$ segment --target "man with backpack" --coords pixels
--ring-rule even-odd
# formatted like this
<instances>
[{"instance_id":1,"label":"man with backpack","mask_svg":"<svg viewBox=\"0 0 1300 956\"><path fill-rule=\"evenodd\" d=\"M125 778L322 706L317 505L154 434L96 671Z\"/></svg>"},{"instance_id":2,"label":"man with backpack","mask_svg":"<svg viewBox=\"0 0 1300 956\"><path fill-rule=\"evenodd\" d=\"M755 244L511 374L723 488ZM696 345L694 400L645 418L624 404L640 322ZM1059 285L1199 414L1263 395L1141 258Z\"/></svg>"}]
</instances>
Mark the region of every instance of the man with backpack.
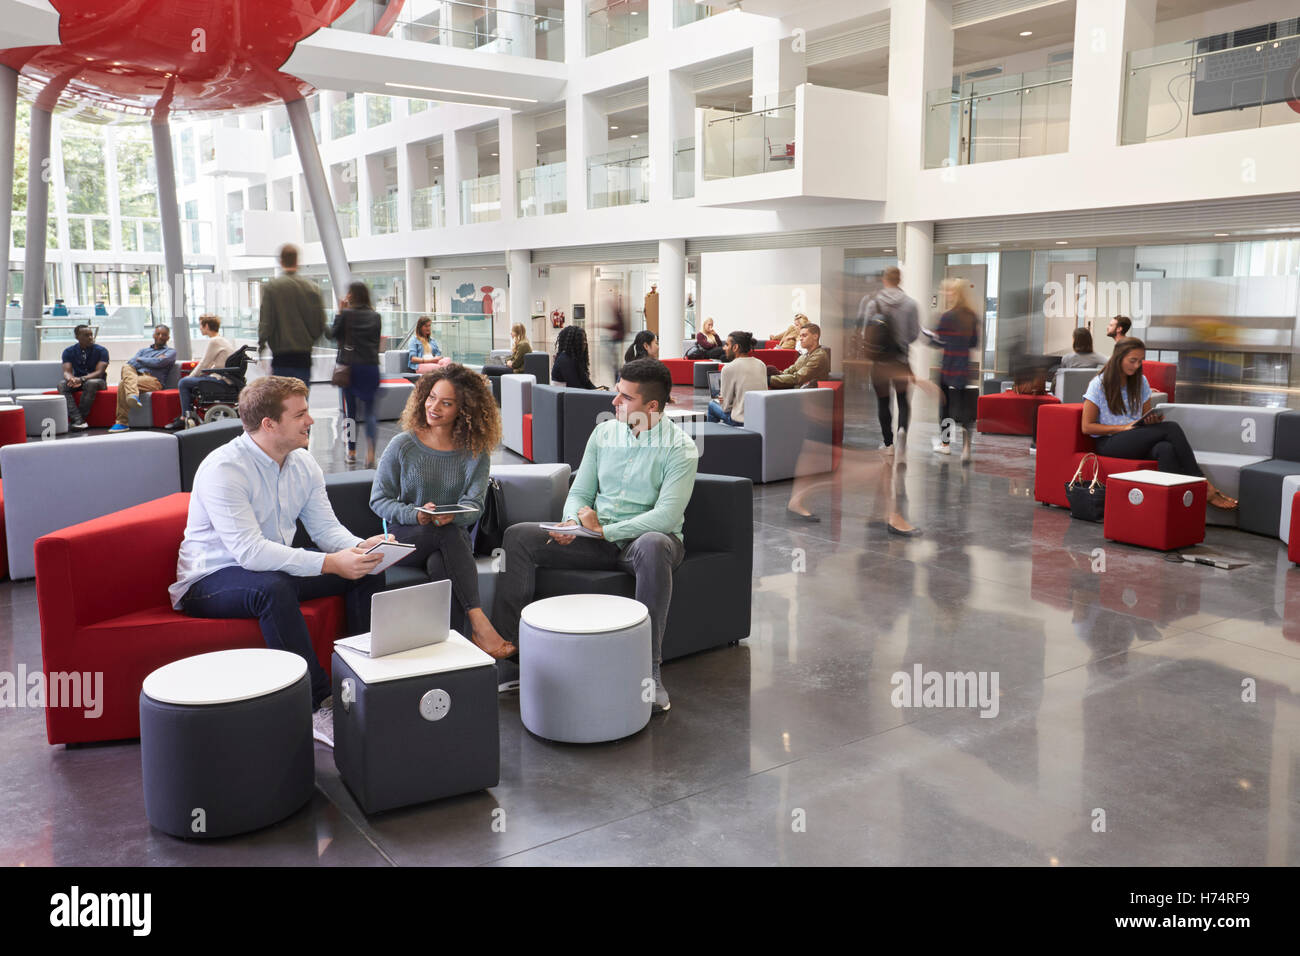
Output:
<instances>
[{"instance_id":1,"label":"man with backpack","mask_svg":"<svg viewBox=\"0 0 1300 956\"><path fill-rule=\"evenodd\" d=\"M909 346L920 334L919 310L916 301L900 290L901 272L897 267L888 267L882 274L883 288L874 296L863 300L858 314L863 325L868 357L872 362L872 383L877 395L878 412L883 438L882 451L888 458L894 455L894 434L889 393L895 393L898 409L897 425L899 448L905 451L906 433L910 423L910 407L908 393L912 373L908 359Z\"/></svg>"}]
</instances>

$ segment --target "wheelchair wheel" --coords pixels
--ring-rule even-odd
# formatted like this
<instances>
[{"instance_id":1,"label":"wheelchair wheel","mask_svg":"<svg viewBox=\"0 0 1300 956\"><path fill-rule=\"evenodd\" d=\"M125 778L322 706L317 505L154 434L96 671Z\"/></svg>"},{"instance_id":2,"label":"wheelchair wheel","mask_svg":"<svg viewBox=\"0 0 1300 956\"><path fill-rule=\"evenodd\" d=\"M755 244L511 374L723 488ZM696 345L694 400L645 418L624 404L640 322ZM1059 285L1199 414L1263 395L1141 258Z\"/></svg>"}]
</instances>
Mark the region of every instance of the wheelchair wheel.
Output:
<instances>
[{"instance_id":1,"label":"wheelchair wheel","mask_svg":"<svg viewBox=\"0 0 1300 956\"><path fill-rule=\"evenodd\" d=\"M218 404L212 406L206 410L203 419L204 423L236 418L238 413L236 409L232 406L223 404Z\"/></svg>"}]
</instances>

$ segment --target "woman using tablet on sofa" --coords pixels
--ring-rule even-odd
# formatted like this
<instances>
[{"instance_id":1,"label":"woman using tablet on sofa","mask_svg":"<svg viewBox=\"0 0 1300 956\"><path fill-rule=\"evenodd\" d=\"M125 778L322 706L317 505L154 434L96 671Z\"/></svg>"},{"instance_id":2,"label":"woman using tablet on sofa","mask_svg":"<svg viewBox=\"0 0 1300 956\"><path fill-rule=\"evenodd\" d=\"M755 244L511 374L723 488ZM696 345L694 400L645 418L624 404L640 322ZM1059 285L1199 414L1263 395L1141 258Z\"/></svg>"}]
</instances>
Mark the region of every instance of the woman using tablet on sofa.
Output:
<instances>
[{"instance_id":1,"label":"woman using tablet on sofa","mask_svg":"<svg viewBox=\"0 0 1300 956\"><path fill-rule=\"evenodd\" d=\"M1090 382L1083 400L1082 432L1095 439L1097 453L1108 457L1132 459L1156 459L1159 471L1205 478L1196 462L1193 451L1181 427L1175 422L1163 422L1159 414L1152 412L1150 386L1142 372L1145 344L1137 338L1126 338L1119 343L1100 374ZM1226 510L1237 508L1237 501L1225 495L1207 480L1207 494L1210 505Z\"/></svg>"},{"instance_id":2,"label":"woman using tablet on sofa","mask_svg":"<svg viewBox=\"0 0 1300 956\"><path fill-rule=\"evenodd\" d=\"M433 578L450 578L454 596L465 609L472 633L466 636L495 659L515 654L514 645L502 639L481 608L477 569L468 533L481 515L489 479L491 450L501 441L500 417L486 378L456 363L426 374L418 380L401 418L402 432L392 439L382 455L373 483L370 504L399 541L416 545L416 553L404 561L422 563ZM433 515L416 508L457 505L475 510L452 515Z\"/></svg>"}]
</instances>

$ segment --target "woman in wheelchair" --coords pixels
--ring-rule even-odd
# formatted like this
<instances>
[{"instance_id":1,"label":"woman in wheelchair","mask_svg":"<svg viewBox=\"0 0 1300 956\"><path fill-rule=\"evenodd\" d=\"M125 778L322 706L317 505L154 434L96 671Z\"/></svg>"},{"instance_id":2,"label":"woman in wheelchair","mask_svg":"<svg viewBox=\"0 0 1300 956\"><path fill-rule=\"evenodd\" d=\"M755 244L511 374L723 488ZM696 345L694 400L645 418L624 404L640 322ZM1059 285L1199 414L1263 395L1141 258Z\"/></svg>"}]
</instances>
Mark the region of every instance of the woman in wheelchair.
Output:
<instances>
[{"instance_id":1,"label":"woman in wheelchair","mask_svg":"<svg viewBox=\"0 0 1300 956\"><path fill-rule=\"evenodd\" d=\"M239 393L244 386L251 345L245 345L231 354L223 368L181 378L179 388L183 414L166 427L170 430L192 427L202 423L236 417Z\"/></svg>"}]
</instances>

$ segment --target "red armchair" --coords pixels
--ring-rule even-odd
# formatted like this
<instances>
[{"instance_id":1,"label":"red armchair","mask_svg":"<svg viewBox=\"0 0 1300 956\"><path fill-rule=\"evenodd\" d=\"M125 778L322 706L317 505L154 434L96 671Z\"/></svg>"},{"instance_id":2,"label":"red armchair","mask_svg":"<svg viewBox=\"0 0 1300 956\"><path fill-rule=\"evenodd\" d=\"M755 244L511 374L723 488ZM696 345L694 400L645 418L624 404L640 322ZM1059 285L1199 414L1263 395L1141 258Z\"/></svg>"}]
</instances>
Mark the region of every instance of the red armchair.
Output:
<instances>
[{"instance_id":1,"label":"red armchair","mask_svg":"<svg viewBox=\"0 0 1300 956\"><path fill-rule=\"evenodd\" d=\"M1153 392L1164 392L1168 397L1169 404L1175 402L1175 392L1177 368L1176 364L1150 361L1144 360L1142 364L1143 372Z\"/></svg>"},{"instance_id":2,"label":"red armchair","mask_svg":"<svg viewBox=\"0 0 1300 956\"><path fill-rule=\"evenodd\" d=\"M218 620L187 617L171 608L167 588L175 581L177 556L186 523L189 494L178 493L44 535L35 544L36 584L41 632L42 666L48 686L51 673L74 673L103 675L98 717L87 716L85 707L46 707L47 738L51 744L135 738L139 735L139 696L144 678L156 668L184 657L224 649L264 646L257 620ZM342 599L334 596L304 603L302 608L318 658L328 673L334 640L341 635L344 618Z\"/></svg>"},{"instance_id":3,"label":"red armchair","mask_svg":"<svg viewBox=\"0 0 1300 956\"><path fill-rule=\"evenodd\" d=\"M783 371L793 364L799 358L799 351L792 349L765 348L752 350L751 355L778 371Z\"/></svg>"},{"instance_id":4,"label":"red armchair","mask_svg":"<svg viewBox=\"0 0 1300 956\"><path fill-rule=\"evenodd\" d=\"M677 359L670 358L660 360L667 366L670 372L673 385L679 385L694 386L694 360L681 358Z\"/></svg>"},{"instance_id":5,"label":"red armchair","mask_svg":"<svg viewBox=\"0 0 1300 956\"><path fill-rule=\"evenodd\" d=\"M1094 439L1081 433L1083 403L1059 404L1042 404L1038 410L1037 448L1035 470L1035 499L1040 502L1068 508L1064 485L1072 477L1084 455L1095 450ZM1157 463L1152 460L1136 460L1097 456L1103 481L1108 474L1141 469L1155 469Z\"/></svg>"},{"instance_id":6,"label":"red armchair","mask_svg":"<svg viewBox=\"0 0 1300 956\"><path fill-rule=\"evenodd\" d=\"M1032 435L1034 418L1043 404L1059 404L1059 399L1051 395L1031 395L1012 392L1003 392L979 396L977 403L976 429L981 433L1020 435Z\"/></svg>"}]
</instances>

